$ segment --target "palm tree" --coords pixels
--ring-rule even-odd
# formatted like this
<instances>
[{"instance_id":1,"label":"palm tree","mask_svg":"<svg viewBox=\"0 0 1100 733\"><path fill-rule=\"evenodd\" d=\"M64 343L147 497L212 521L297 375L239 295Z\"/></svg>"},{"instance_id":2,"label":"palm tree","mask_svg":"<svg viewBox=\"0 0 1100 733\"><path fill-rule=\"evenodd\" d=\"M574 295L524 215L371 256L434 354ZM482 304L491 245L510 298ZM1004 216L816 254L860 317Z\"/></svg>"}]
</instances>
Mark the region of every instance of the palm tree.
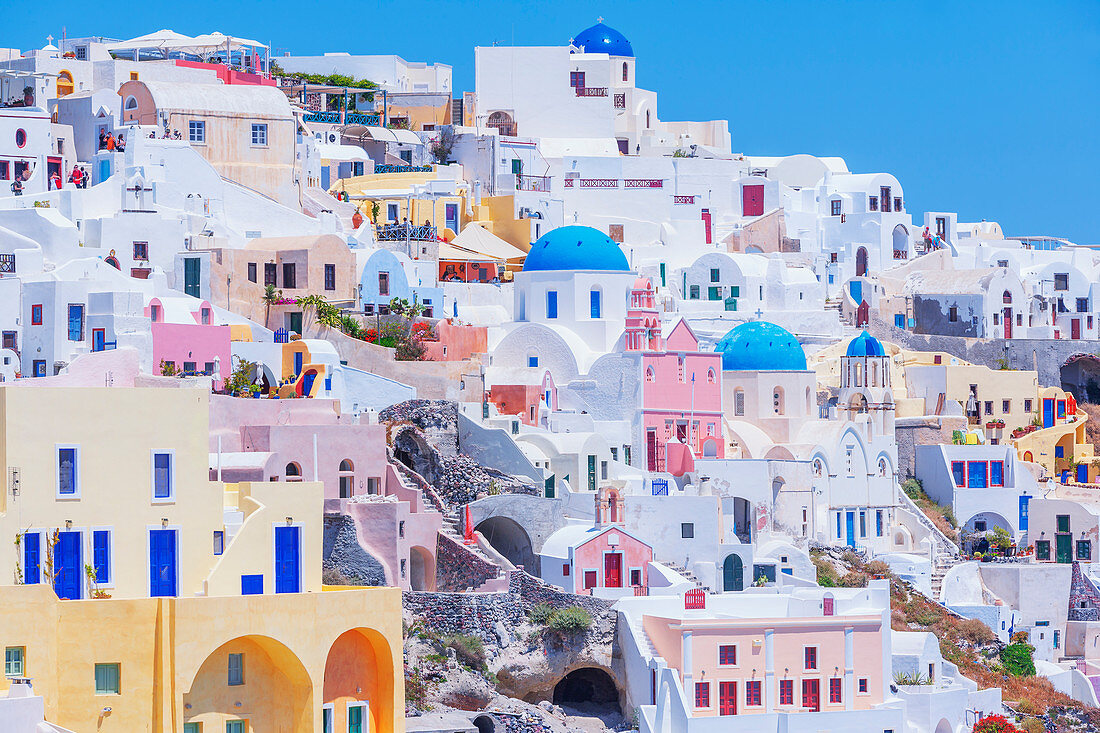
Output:
<instances>
[{"instance_id":1,"label":"palm tree","mask_svg":"<svg viewBox=\"0 0 1100 733\"><path fill-rule=\"evenodd\" d=\"M268 328L269 315L271 306L277 303L282 298L282 292L276 289L274 285L266 285L264 292L261 298L265 305L265 318L264 327Z\"/></svg>"}]
</instances>

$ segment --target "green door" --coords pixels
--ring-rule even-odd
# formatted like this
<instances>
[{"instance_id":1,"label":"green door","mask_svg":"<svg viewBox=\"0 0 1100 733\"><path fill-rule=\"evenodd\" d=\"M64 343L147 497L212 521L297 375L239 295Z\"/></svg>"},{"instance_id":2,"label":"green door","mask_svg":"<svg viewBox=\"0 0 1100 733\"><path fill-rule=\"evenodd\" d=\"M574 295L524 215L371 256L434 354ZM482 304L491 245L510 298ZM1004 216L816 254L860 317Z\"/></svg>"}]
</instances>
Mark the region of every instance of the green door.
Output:
<instances>
[{"instance_id":1,"label":"green door","mask_svg":"<svg viewBox=\"0 0 1100 733\"><path fill-rule=\"evenodd\" d=\"M200 260L197 258L184 258L184 290L186 294L195 297L200 297L199 281L200 279Z\"/></svg>"},{"instance_id":2,"label":"green door","mask_svg":"<svg viewBox=\"0 0 1100 733\"><path fill-rule=\"evenodd\" d=\"M743 580L743 563L740 557L735 554L730 554L725 560L723 566L723 591L727 592L734 591L740 591L744 589Z\"/></svg>"},{"instance_id":3,"label":"green door","mask_svg":"<svg viewBox=\"0 0 1100 733\"><path fill-rule=\"evenodd\" d=\"M596 489L596 456L592 455L588 455L588 490L594 492Z\"/></svg>"},{"instance_id":4,"label":"green door","mask_svg":"<svg viewBox=\"0 0 1100 733\"><path fill-rule=\"evenodd\" d=\"M1072 534L1056 534L1056 562L1061 563L1068 563L1072 562Z\"/></svg>"},{"instance_id":5,"label":"green door","mask_svg":"<svg viewBox=\"0 0 1100 733\"><path fill-rule=\"evenodd\" d=\"M303 316L302 312L288 312L289 327L289 331L303 335Z\"/></svg>"}]
</instances>

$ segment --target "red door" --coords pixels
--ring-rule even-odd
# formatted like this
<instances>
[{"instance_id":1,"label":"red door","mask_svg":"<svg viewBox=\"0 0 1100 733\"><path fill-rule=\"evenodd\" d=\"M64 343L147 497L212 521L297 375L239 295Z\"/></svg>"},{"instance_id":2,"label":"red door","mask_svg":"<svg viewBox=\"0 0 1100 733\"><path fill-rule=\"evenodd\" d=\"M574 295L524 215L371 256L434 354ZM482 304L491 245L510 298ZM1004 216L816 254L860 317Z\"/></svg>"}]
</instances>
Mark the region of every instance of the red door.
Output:
<instances>
[{"instance_id":1,"label":"red door","mask_svg":"<svg viewBox=\"0 0 1100 733\"><path fill-rule=\"evenodd\" d=\"M618 588L622 587L622 553L607 553L605 556L605 587L612 588Z\"/></svg>"},{"instance_id":2,"label":"red door","mask_svg":"<svg viewBox=\"0 0 1100 733\"><path fill-rule=\"evenodd\" d=\"M701 217L705 227L705 240L707 244L712 244L712 239L711 216L709 209L701 209Z\"/></svg>"},{"instance_id":3,"label":"red door","mask_svg":"<svg viewBox=\"0 0 1100 733\"><path fill-rule=\"evenodd\" d=\"M1012 339L1012 308L1005 308L1002 313L1004 325L1004 339Z\"/></svg>"},{"instance_id":4,"label":"red door","mask_svg":"<svg viewBox=\"0 0 1100 733\"><path fill-rule=\"evenodd\" d=\"M802 697L803 695L802 707L812 712L816 712L820 711L820 699L819 680L815 679L807 679L802 681Z\"/></svg>"},{"instance_id":5,"label":"red door","mask_svg":"<svg viewBox=\"0 0 1100 733\"><path fill-rule=\"evenodd\" d=\"M720 682L719 691L720 715L724 716L737 714L737 682Z\"/></svg>"},{"instance_id":6,"label":"red door","mask_svg":"<svg viewBox=\"0 0 1100 733\"><path fill-rule=\"evenodd\" d=\"M1080 318L1075 318L1071 320L1071 339L1075 340L1079 340L1081 336L1080 322Z\"/></svg>"},{"instance_id":7,"label":"red door","mask_svg":"<svg viewBox=\"0 0 1100 733\"><path fill-rule=\"evenodd\" d=\"M746 185L742 187L743 199L743 216L759 216L763 214L764 204L764 185Z\"/></svg>"},{"instance_id":8,"label":"red door","mask_svg":"<svg viewBox=\"0 0 1100 733\"><path fill-rule=\"evenodd\" d=\"M657 439L655 429L647 429L647 470L656 471L657 455Z\"/></svg>"}]
</instances>

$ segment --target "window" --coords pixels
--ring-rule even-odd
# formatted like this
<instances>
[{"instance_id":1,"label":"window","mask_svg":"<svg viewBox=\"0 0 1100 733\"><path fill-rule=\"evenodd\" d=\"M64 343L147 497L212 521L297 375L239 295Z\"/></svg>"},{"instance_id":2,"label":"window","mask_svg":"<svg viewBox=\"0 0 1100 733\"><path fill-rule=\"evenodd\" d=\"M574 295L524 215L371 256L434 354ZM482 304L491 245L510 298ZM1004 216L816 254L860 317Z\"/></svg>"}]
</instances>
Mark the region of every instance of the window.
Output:
<instances>
[{"instance_id":1,"label":"window","mask_svg":"<svg viewBox=\"0 0 1100 733\"><path fill-rule=\"evenodd\" d=\"M608 461L601 461L601 480L608 480Z\"/></svg>"},{"instance_id":2,"label":"window","mask_svg":"<svg viewBox=\"0 0 1100 733\"><path fill-rule=\"evenodd\" d=\"M694 538L694 523L681 523L682 539L687 539Z\"/></svg>"},{"instance_id":3,"label":"window","mask_svg":"<svg viewBox=\"0 0 1100 733\"><path fill-rule=\"evenodd\" d=\"M24 660L25 656L25 647L5 647L4 673L6 677L20 677L24 676L25 668Z\"/></svg>"},{"instance_id":4,"label":"window","mask_svg":"<svg viewBox=\"0 0 1100 733\"><path fill-rule=\"evenodd\" d=\"M247 264L247 277L248 281L255 283L257 282L257 263L251 262Z\"/></svg>"},{"instance_id":5,"label":"window","mask_svg":"<svg viewBox=\"0 0 1100 733\"><path fill-rule=\"evenodd\" d=\"M601 317L601 292L597 289L590 290L590 318L597 319Z\"/></svg>"},{"instance_id":6,"label":"window","mask_svg":"<svg viewBox=\"0 0 1100 733\"><path fill-rule=\"evenodd\" d=\"M949 322L958 322L958 308L955 306L950 306L949 309Z\"/></svg>"},{"instance_id":7,"label":"window","mask_svg":"<svg viewBox=\"0 0 1100 733\"><path fill-rule=\"evenodd\" d=\"M205 130L206 130L204 121L194 120L189 120L188 127L189 141L192 143L205 143L206 139Z\"/></svg>"},{"instance_id":8,"label":"window","mask_svg":"<svg viewBox=\"0 0 1100 733\"><path fill-rule=\"evenodd\" d=\"M990 482L991 486L1004 486L1004 461L990 461Z\"/></svg>"},{"instance_id":9,"label":"window","mask_svg":"<svg viewBox=\"0 0 1100 733\"><path fill-rule=\"evenodd\" d=\"M228 685L233 686L244 685L243 653L230 653L228 656Z\"/></svg>"},{"instance_id":10,"label":"window","mask_svg":"<svg viewBox=\"0 0 1100 733\"><path fill-rule=\"evenodd\" d=\"M804 652L804 668L807 670L813 670L817 669L817 647L805 647Z\"/></svg>"},{"instance_id":11,"label":"window","mask_svg":"<svg viewBox=\"0 0 1100 733\"><path fill-rule=\"evenodd\" d=\"M133 260L148 260L148 242L144 241L133 241Z\"/></svg>"},{"instance_id":12,"label":"window","mask_svg":"<svg viewBox=\"0 0 1100 733\"><path fill-rule=\"evenodd\" d=\"M1056 273L1054 276L1054 289L1057 291L1064 291L1068 290L1068 273Z\"/></svg>"},{"instance_id":13,"label":"window","mask_svg":"<svg viewBox=\"0 0 1100 733\"><path fill-rule=\"evenodd\" d=\"M1076 311L1079 313L1083 313L1088 311L1088 298L1076 298Z\"/></svg>"},{"instance_id":14,"label":"window","mask_svg":"<svg viewBox=\"0 0 1100 733\"><path fill-rule=\"evenodd\" d=\"M974 526L975 532L984 533L987 529L987 522L984 520L974 520Z\"/></svg>"},{"instance_id":15,"label":"window","mask_svg":"<svg viewBox=\"0 0 1100 733\"><path fill-rule=\"evenodd\" d=\"M153 456L153 499L171 500L173 496L172 454L165 452L155 452ZM185 372L186 366L189 362L185 362ZM190 371L194 371L193 365Z\"/></svg>"},{"instance_id":16,"label":"window","mask_svg":"<svg viewBox=\"0 0 1100 733\"><path fill-rule=\"evenodd\" d=\"M92 532L93 548L93 567L95 584L107 584L111 583L110 568L110 543L111 535L109 530L96 530Z\"/></svg>"},{"instance_id":17,"label":"window","mask_svg":"<svg viewBox=\"0 0 1100 733\"><path fill-rule=\"evenodd\" d=\"M591 589L597 586L597 572L594 570L585 570L583 577L583 589Z\"/></svg>"},{"instance_id":18,"label":"window","mask_svg":"<svg viewBox=\"0 0 1100 733\"><path fill-rule=\"evenodd\" d=\"M1054 630L1053 644L1054 648L1060 648L1060 630Z\"/></svg>"},{"instance_id":19,"label":"window","mask_svg":"<svg viewBox=\"0 0 1100 733\"><path fill-rule=\"evenodd\" d=\"M218 557L224 553L224 531L218 530L213 531L213 554Z\"/></svg>"},{"instance_id":20,"label":"window","mask_svg":"<svg viewBox=\"0 0 1100 733\"><path fill-rule=\"evenodd\" d=\"M57 492L59 496L74 497L79 495L78 470L78 448L74 446L62 446L57 448L58 464L58 477Z\"/></svg>"},{"instance_id":21,"label":"window","mask_svg":"<svg viewBox=\"0 0 1100 733\"><path fill-rule=\"evenodd\" d=\"M202 723L198 722L188 722L184 724L183 733L202 733Z\"/></svg>"},{"instance_id":22,"label":"window","mask_svg":"<svg viewBox=\"0 0 1100 733\"><path fill-rule=\"evenodd\" d=\"M251 125L251 144L255 146L267 146L268 142L268 128L267 124L261 124L255 123Z\"/></svg>"},{"instance_id":23,"label":"window","mask_svg":"<svg viewBox=\"0 0 1100 733\"><path fill-rule=\"evenodd\" d=\"M76 342L84 340L84 308L83 304L68 304L68 340Z\"/></svg>"},{"instance_id":24,"label":"window","mask_svg":"<svg viewBox=\"0 0 1100 733\"><path fill-rule=\"evenodd\" d=\"M1076 543L1076 559L1079 560L1091 561L1091 540L1078 540Z\"/></svg>"},{"instance_id":25,"label":"window","mask_svg":"<svg viewBox=\"0 0 1100 733\"><path fill-rule=\"evenodd\" d=\"M324 289L327 291L336 291L336 268L335 264L324 264Z\"/></svg>"},{"instance_id":26,"label":"window","mask_svg":"<svg viewBox=\"0 0 1100 733\"><path fill-rule=\"evenodd\" d=\"M557 291L547 291L546 300L546 317L549 319L556 319L558 315L558 306Z\"/></svg>"},{"instance_id":27,"label":"window","mask_svg":"<svg viewBox=\"0 0 1100 733\"><path fill-rule=\"evenodd\" d=\"M743 416L745 413L745 393L743 389L737 388L734 393L734 410L736 416Z\"/></svg>"},{"instance_id":28,"label":"window","mask_svg":"<svg viewBox=\"0 0 1100 733\"><path fill-rule=\"evenodd\" d=\"M951 464L952 474L954 482L957 487L961 487L965 486L965 463L961 461L953 461Z\"/></svg>"},{"instance_id":29,"label":"window","mask_svg":"<svg viewBox=\"0 0 1100 733\"><path fill-rule=\"evenodd\" d=\"M878 197L870 196L868 199L868 209L873 212L878 210Z\"/></svg>"},{"instance_id":30,"label":"window","mask_svg":"<svg viewBox=\"0 0 1100 733\"><path fill-rule=\"evenodd\" d=\"M1070 515L1057 515L1056 520L1056 526L1057 532L1064 533L1070 532Z\"/></svg>"},{"instance_id":31,"label":"window","mask_svg":"<svg viewBox=\"0 0 1100 733\"><path fill-rule=\"evenodd\" d=\"M43 306L40 304L31 305L31 325L42 325L43 321Z\"/></svg>"},{"instance_id":32,"label":"window","mask_svg":"<svg viewBox=\"0 0 1100 733\"><path fill-rule=\"evenodd\" d=\"M264 270L265 274L264 277L264 283L265 287L269 285L272 286L276 286L277 271L275 263L265 263Z\"/></svg>"},{"instance_id":33,"label":"window","mask_svg":"<svg viewBox=\"0 0 1100 733\"><path fill-rule=\"evenodd\" d=\"M289 289L296 289L296 268L295 263L283 263L283 287Z\"/></svg>"},{"instance_id":34,"label":"window","mask_svg":"<svg viewBox=\"0 0 1100 733\"><path fill-rule=\"evenodd\" d=\"M1036 540L1036 556L1037 560L1050 560L1050 540Z\"/></svg>"},{"instance_id":35,"label":"window","mask_svg":"<svg viewBox=\"0 0 1100 733\"><path fill-rule=\"evenodd\" d=\"M719 665L737 665L736 653L737 645L719 645Z\"/></svg>"},{"instance_id":36,"label":"window","mask_svg":"<svg viewBox=\"0 0 1100 733\"><path fill-rule=\"evenodd\" d=\"M710 282L715 283L720 282L720 272L719 268L710 268Z\"/></svg>"},{"instance_id":37,"label":"window","mask_svg":"<svg viewBox=\"0 0 1100 733\"><path fill-rule=\"evenodd\" d=\"M95 694L98 695L120 694L120 663L97 663L94 667L95 689Z\"/></svg>"},{"instance_id":38,"label":"window","mask_svg":"<svg viewBox=\"0 0 1100 733\"><path fill-rule=\"evenodd\" d=\"M881 509L876 511L876 536L882 537L884 532L884 513Z\"/></svg>"},{"instance_id":39,"label":"window","mask_svg":"<svg viewBox=\"0 0 1100 733\"><path fill-rule=\"evenodd\" d=\"M630 572L630 582L631 586L642 586L642 573L641 569L634 568Z\"/></svg>"},{"instance_id":40,"label":"window","mask_svg":"<svg viewBox=\"0 0 1100 733\"><path fill-rule=\"evenodd\" d=\"M700 298L700 285L691 285L689 288L689 299L696 300Z\"/></svg>"},{"instance_id":41,"label":"window","mask_svg":"<svg viewBox=\"0 0 1100 733\"><path fill-rule=\"evenodd\" d=\"M779 705L793 705L793 680L786 679L780 680L779 687Z\"/></svg>"},{"instance_id":42,"label":"window","mask_svg":"<svg viewBox=\"0 0 1100 733\"><path fill-rule=\"evenodd\" d=\"M1006 414L1011 412L1011 400L1002 400L1002 413Z\"/></svg>"},{"instance_id":43,"label":"window","mask_svg":"<svg viewBox=\"0 0 1100 733\"><path fill-rule=\"evenodd\" d=\"M695 682L695 708L706 708L710 706L709 687L709 682Z\"/></svg>"},{"instance_id":44,"label":"window","mask_svg":"<svg viewBox=\"0 0 1100 733\"><path fill-rule=\"evenodd\" d=\"M722 289L719 285L718 287L708 287L708 300L713 301L718 301L722 300Z\"/></svg>"},{"instance_id":45,"label":"window","mask_svg":"<svg viewBox=\"0 0 1100 733\"><path fill-rule=\"evenodd\" d=\"M746 697L746 705L751 706L758 706L762 705L761 696L761 680L750 680L745 683Z\"/></svg>"},{"instance_id":46,"label":"window","mask_svg":"<svg viewBox=\"0 0 1100 733\"><path fill-rule=\"evenodd\" d=\"M829 681L829 702L832 704L838 704L842 702L842 678L831 678Z\"/></svg>"},{"instance_id":47,"label":"window","mask_svg":"<svg viewBox=\"0 0 1100 733\"><path fill-rule=\"evenodd\" d=\"M891 187L880 187L881 211L889 213L891 210Z\"/></svg>"},{"instance_id":48,"label":"window","mask_svg":"<svg viewBox=\"0 0 1100 733\"><path fill-rule=\"evenodd\" d=\"M207 375L215 375L215 362L204 362L204 366L203 373Z\"/></svg>"},{"instance_id":49,"label":"window","mask_svg":"<svg viewBox=\"0 0 1100 733\"><path fill-rule=\"evenodd\" d=\"M628 64L624 61L622 65L622 81L624 82L628 81Z\"/></svg>"},{"instance_id":50,"label":"window","mask_svg":"<svg viewBox=\"0 0 1100 733\"><path fill-rule=\"evenodd\" d=\"M242 720L231 720L226 722L226 733L247 733L246 725L248 721Z\"/></svg>"},{"instance_id":51,"label":"window","mask_svg":"<svg viewBox=\"0 0 1100 733\"><path fill-rule=\"evenodd\" d=\"M364 723L366 703L349 703L347 711L348 733L364 733ZM369 721L367 727L369 730Z\"/></svg>"},{"instance_id":52,"label":"window","mask_svg":"<svg viewBox=\"0 0 1100 733\"><path fill-rule=\"evenodd\" d=\"M893 197L894 207L895 212L901 212L903 209L902 202L902 198L898 197Z\"/></svg>"},{"instance_id":53,"label":"window","mask_svg":"<svg viewBox=\"0 0 1100 733\"><path fill-rule=\"evenodd\" d=\"M388 272L380 272L378 275L378 290L379 294L384 296L389 295L389 276Z\"/></svg>"},{"instance_id":54,"label":"window","mask_svg":"<svg viewBox=\"0 0 1100 733\"><path fill-rule=\"evenodd\" d=\"M840 216L842 212L842 201L838 199L830 201L831 207L831 216ZM834 262L835 260L835 253L834 255Z\"/></svg>"},{"instance_id":55,"label":"window","mask_svg":"<svg viewBox=\"0 0 1100 733\"><path fill-rule=\"evenodd\" d=\"M537 355L529 355L528 358L528 367L535 368L539 367L539 359Z\"/></svg>"},{"instance_id":56,"label":"window","mask_svg":"<svg viewBox=\"0 0 1100 733\"><path fill-rule=\"evenodd\" d=\"M868 678L860 678L858 681L858 692L862 694L868 693Z\"/></svg>"},{"instance_id":57,"label":"window","mask_svg":"<svg viewBox=\"0 0 1100 733\"><path fill-rule=\"evenodd\" d=\"M993 413L993 401L984 401L984 414L990 417Z\"/></svg>"},{"instance_id":58,"label":"window","mask_svg":"<svg viewBox=\"0 0 1100 733\"><path fill-rule=\"evenodd\" d=\"M585 72L571 71L570 74L570 86L576 88L585 88Z\"/></svg>"},{"instance_id":59,"label":"window","mask_svg":"<svg viewBox=\"0 0 1100 733\"><path fill-rule=\"evenodd\" d=\"M1033 404L1031 399L1024 399L1024 411L1031 414Z\"/></svg>"},{"instance_id":60,"label":"window","mask_svg":"<svg viewBox=\"0 0 1100 733\"><path fill-rule=\"evenodd\" d=\"M988 484L988 464L984 461L969 461L967 464L967 488L987 488Z\"/></svg>"}]
</instances>

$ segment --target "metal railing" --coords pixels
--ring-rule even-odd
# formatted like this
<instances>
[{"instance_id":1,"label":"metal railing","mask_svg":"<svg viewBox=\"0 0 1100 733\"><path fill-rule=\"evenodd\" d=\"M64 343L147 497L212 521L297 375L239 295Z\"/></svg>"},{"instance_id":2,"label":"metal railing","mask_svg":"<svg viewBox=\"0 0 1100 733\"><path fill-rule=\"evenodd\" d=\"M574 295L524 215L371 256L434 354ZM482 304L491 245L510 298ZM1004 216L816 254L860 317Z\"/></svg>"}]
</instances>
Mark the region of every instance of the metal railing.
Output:
<instances>
[{"instance_id":1,"label":"metal railing","mask_svg":"<svg viewBox=\"0 0 1100 733\"><path fill-rule=\"evenodd\" d=\"M428 225L392 224L377 225L377 240L382 241L437 241L437 227Z\"/></svg>"},{"instance_id":2,"label":"metal railing","mask_svg":"<svg viewBox=\"0 0 1100 733\"><path fill-rule=\"evenodd\" d=\"M614 96L614 108L619 109L625 109L626 106L625 93L616 93Z\"/></svg>"},{"instance_id":3,"label":"metal railing","mask_svg":"<svg viewBox=\"0 0 1100 733\"><path fill-rule=\"evenodd\" d=\"M548 177L516 174L516 186L517 190L540 192L550 192L551 179Z\"/></svg>"},{"instance_id":4,"label":"metal railing","mask_svg":"<svg viewBox=\"0 0 1100 733\"><path fill-rule=\"evenodd\" d=\"M431 165L417 166L406 164L375 164L374 173L398 173L421 172L431 172L432 168Z\"/></svg>"},{"instance_id":5,"label":"metal railing","mask_svg":"<svg viewBox=\"0 0 1100 733\"><path fill-rule=\"evenodd\" d=\"M357 124L367 126L378 126L380 123L380 115L371 113L348 112L345 116L345 125Z\"/></svg>"},{"instance_id":6,"label":"metal railing","mask_svg":"<svg viewBox=\"0 0 1100 733\"><path fill-rule=\"evenodd\" d=\"M580 97L608 97L608 88L599 88L575 87L575 96Z\"/></svg>"},{"instance_id":7,"label":"metal railing","mask_svg":"<svg viewBox=\"0 0 1100 733\"><path fill-rule=\"evenodd\" d=\"M340 124L341 120L341 113L338 111L316 111L308 113L303 116L303 120L307 122L311 122L335 124Z\"/></svg>"}]
</instances>

